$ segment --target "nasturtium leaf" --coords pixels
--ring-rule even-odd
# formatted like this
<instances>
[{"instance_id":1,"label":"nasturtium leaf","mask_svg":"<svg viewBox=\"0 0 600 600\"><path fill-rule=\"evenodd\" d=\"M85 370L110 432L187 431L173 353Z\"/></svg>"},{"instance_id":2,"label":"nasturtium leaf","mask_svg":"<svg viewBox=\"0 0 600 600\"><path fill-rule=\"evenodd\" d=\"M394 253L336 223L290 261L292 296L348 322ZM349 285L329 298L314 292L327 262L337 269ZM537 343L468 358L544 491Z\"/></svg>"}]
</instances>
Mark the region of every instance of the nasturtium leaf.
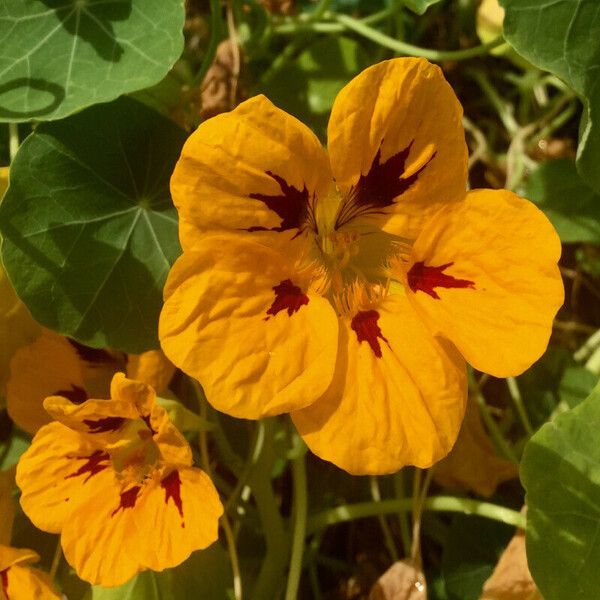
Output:
<instances>
[{"instance_id":1,"label":"nasturtium leaf","mask_svg":"<svg viewBox=\"0 0 600 600\"><path fill-rule=\"evenodd\" d=\"M600 12L597 1L579 0L500 0L506 11L504 23L504 36L516 51L536 66L554 73L562 79L584 99L585 109L581 124L577 163L578 171L587 183L600 193L600 171L597 167L600 154L600 80L597 73L600 68Z\"/></svg>"},{"instance_id":2,"label":"nasturtium leaf","mask_svg":"<svg viewBox=\"0 0 600 600\"><path fill-rule=\"evenodd\" d=\"M598 441L598 424L600 420L600 388L596 388L588 398L572 410L559 415L552 421L544 425L530 440L524 450L521 467L521 479L526 490L527 518L527 553L530 570L544 598L560 600L586 600L597 597L600 586L600 535L600 445Z\"/></svg>"},{"instance_id":3,"label":"nasturtium leaf","mask_svg":"<svg viewBox=\"0 0 600 600\"><path fill-rule=\"evenodd\" d=\"M0 121L48 120L61 118L91 104L113 100L122 94L153 85L163 78L182 52L183 42L184 4L181 0L40 0L0 2Z\"/></svg>"},{"instance_id":4,"label":"nasturtium leaf","mask_svg":"<svg viewBox=\"0 0 600 600\"><path fill-rule=\"evenodd\" d=\"M429 7L442 1L440 0L404 0L404 5L412 11L419 15L423 15L427 11Z\"/></svg>"},{"instance_id":5,"label":"nasturtium leaf","mask_svg":"<svg viewBox=\"0 0 600 600\"><path fill-rule=\"evenodd\" d=\"M526 191L527 197L536 203L546 214L556 229L563 243L574 243L583 242L600 244L600 195L584 183L577 172L575 162L570 159L564 158L543 163L529 178Z\"/></svg>"},{"instance_id":6,"label":"nasturtium leaf","mask_svg":"<svg viewBox=\"0 0 600 600\"><path fill-rule=\"evenodd\" d=\"M564 402L569 408L573 408L587 398L597 384L599 379L597 374L582 366L571 366L565 370L559 385L559 394L561 402Z\"/></svg>"},{"instance_id":7,"label":"nasturtium leaf","mask_svg":"<svg viewBox=\"0 0 600 600\"><path fill-rule=\"evenodd\" d=\"M42 124L23 143L11 167L11 185L0 207L0 230L3 236L2 255L6 270L15 289L36 320L47 327L92 347L108 347L136 354L158 346L157 323L162 301L162 289L168 270L180 251L177 232L177 216L169 195L169 178L185 138L184 131L147 107L126 97L109 104L95 106L59 122Z\"/></svg>"}]
</instances>

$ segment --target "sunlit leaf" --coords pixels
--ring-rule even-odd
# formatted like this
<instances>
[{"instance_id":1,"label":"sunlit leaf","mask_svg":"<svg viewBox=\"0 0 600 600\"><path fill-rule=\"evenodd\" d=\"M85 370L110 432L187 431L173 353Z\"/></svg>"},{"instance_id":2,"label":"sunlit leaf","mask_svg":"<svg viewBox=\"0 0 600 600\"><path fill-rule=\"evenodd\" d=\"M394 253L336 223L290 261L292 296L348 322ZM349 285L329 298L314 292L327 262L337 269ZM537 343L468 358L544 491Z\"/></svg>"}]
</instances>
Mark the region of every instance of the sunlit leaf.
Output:
<instances>
[{"instance_id":1,"label":"sunlit leaf","mask_svg":"<svg viewBox=\"0 0 600 600\"><path fill-rule=\"evenodd\" d=\"M587 183L600 193L600 171L597 166L600 153L600 86L598 82L598 70L600 66L600 13L597 2L584 0L500 0L506 11L504 23L504 35L511 45L523 56L536 66L548 70L562 78L567 84L582 96L585 102L585 111L581 125L580 144L578 150L577 165L579 172Z\"/></svg>"},{"instance_id":2,"label":"sunlit leaf","mask_svg":"<svg viewBox=\"0 0 600 600\"><path fill-rule=\"evenodd\" d=\"M427 11L429 7L442 1L440 0L404 0L405 6L414 12L419 15L423 15Z\"/></svg>"},{"instance_id":3,"label":"sunlit leaf","mask_svg":"<svg viewBox=\"0 0 600 600\"><path fill-rule=\"evenodd\" d=\"M184 131L142 104L124 98L111 104L97 106L59 122L43 124L23 143L11 168L11 185L0 207L0 227L3 237L2 254L6 269L17 292L38 321L49 328L93 347L109 347L132 353L139 353L158 346L157 323L162 300L162 288L170 266L180 251L177 234L177 215L171 201L168 187L170 175L185 137Z\"/></svg>"},{"instance_id":4,"label":"sunlit leaf","mask_svg":"<svg viewBox=\"0 0 600 600\"><path fill-rule=\"evenodd\" d=\"M527 197L536 203L546 214L556 229L561 239L565 243L586 242L600 244L600 195L586 185L578 175L574 161L565 158L543 163L529 178L527 186Z\"/></svg>"},{"instance_id":5,"label":"sunlit leaf","mask_svg":"<svg viewBox=\"0 0 600 600\"><path fill-rule=\"evenodd\" d=\"M600 573L597 567L600 561L600 447L598 443L598 424L600 420L600 388L596 389L586 400L573 409L556 417L553 421L546 424L531 438L524 451L521 469L521 478L526 491L526 503L528 507L527 530L527 556L533 577L544 597L574 600L588 600L596 597L600 586Z\"/></svg>"},{"instance_id":6,"label":"sunlit leaf","mask_svg":"<svg viewBox=\"0 0 600 600\"><path fill-rule=\"evenodd\" d=\"M35 0L0 2L0 120L13 121L58 119L91 104L112 100L122 94L147 87L161 80L180 55L183 47L184 8L181 0Z\"/></svg>"}]
</instances>

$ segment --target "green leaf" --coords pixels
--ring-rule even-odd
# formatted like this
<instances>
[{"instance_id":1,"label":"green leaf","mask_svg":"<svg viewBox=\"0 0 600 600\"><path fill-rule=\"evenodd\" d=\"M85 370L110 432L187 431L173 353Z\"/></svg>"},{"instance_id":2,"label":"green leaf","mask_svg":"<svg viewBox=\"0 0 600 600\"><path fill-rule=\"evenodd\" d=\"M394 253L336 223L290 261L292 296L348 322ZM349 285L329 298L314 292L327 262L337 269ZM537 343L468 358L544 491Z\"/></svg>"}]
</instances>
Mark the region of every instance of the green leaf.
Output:
<instances>
[{"instance_id":1,"label":"green leaf","mask_svg":"<svg viewBox=\"0 0 600 600\"><path fill-rule=\"evenodd\" d=\"M585 111L581 124L577 163L578 171L587 183L600 193L600 171L597 167L600 150L600 82L597 75L600 68L600 13L597 2L585 0L500 0L506 11L504 23L504 36L516 51L536 66L554 73L562 79L584 99Z\"/></svg>"},{"instance_id":2,"label":"green leaf","mask_svg":"<svg viewBox=\"0 0 600 600\"><path fill-rule=\"evenodd\" d=\"M404 0L404 5L408 8L415 13L419 15L423 15L427 11L429 7L442 1L440 0Z\"/></svg>"},{"instance_id":3,"label":"green leaf","mask_svg":"<svg viewBox=\"0 0 600 600\"><path fill-rule=\"evenodd\" d=\"M180 251L177 233L177 216L168 190L169 178L185 137L184 132L171 122L138 102L125 98L110 104L97 106L59 122L42 124L21 146L11 168L11 185L0 207L0 229L3 236L2 257L13 286L36 320L47 327L93 347L110 347L132 353L138 353L158 346L157 323L162 301L162 289L168 270Z\"/></svg>"},{"instance_id":4,"label":"green leaf","mask_svg":"<svg viewBox=\"0 0 600 600\"><path fill-rule=\"evenodd\" d=\"M184 4L181 0L40 0L0 2L0 121L48 120L61 118L91 104L113 100L122 94L150 86L162 79L180 55L183 48Z\"/></svg>"},{"instance_id":5,"label":"green leaf","mask_svg":"<svg viewBox=\"0 0 600 600\"><path fill-rule=\"evenodd\" d=\"M586 399L598 382L598 375L584 367L580 366L573 366L566 369L560 383L559 389L560 401L565 402L568 407L572 408L576 406Z\"/></svg>"},{"instance_id":6,"label":"green leaf","mask_svg":"<svg viewBox=\"0 0 600 600\"><path fill-rule=\"evenodd\" d=\"M150 571L142 572L124 585L114 588L102 588L96 585L92 589L92 600L178 600L184 598L192 598L218 600L224 600L229 599L228 588L232 587L232 577L228 554L218 542L204 550L194 552L189 559L180 566L157 573Z\"/></svg>"},{"instance_id":7,"label":"green leaf","mask_svg":"<svg viewBox=\"0 0 600 600\"><path fill-rule=\"evenodd\" d=\"M600 562L600 447L598 441L598 424L600 420L600 388L596 388L589 397L575 408L556 417L554 421L546 424L533 436L525 448L521 468L521 478L526 491L526 502L528 507L527 528L527 553L530 570L543 596L550 599L585 600L596 597L600 588L600 572L597 567Z\"/></svg>"},{"instance_id":8,"label":"green leaf","mask_svg":"<svg viewBox=\"0 0 600 600\"><path fill-rule=\"evenodd\" d=\"M355 40L341 36L324 38L311 46L300 54L294 63L283 69L265 86L260 89L277 105L282 107L302 121L309 124L320 136L324 137L331 108L338 93L349 80L368 64L368 59L362 48Z\"/></svg>"},{"instance_id":9,"label":"green leaf","mask_svg":"<svg viewBox=\"0 0 600 600\"><path fill-rule=\"evenodd\" d=\"M600 244L600 196L584 183L577 173L575 162L565 158L544 163L532 174L528 181L526 191L527 197L536 203L546 214L556 229L563 243L574 243L583 242Z\"/></svg>"}]
</instances>

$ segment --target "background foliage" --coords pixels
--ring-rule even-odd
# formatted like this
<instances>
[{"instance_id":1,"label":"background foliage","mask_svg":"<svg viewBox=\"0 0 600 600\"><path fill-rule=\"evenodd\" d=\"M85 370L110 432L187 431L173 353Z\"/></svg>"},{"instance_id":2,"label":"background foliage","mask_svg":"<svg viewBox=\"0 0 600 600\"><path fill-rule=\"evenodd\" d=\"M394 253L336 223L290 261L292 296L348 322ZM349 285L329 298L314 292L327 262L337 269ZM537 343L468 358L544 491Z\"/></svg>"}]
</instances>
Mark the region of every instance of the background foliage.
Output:
<instances>
[{"instance_id":1,"label":"background foliage","mask_svg":"<svg viewBox=\"0 0 600 600\"><path fill-rule=\"evenodd\" d=\"M221 541L170 572L142 574L118 590L92 588L78 579L56 552L56 537L36 531L21 512L17 515L12 545L34 548L69 599L236 598L295 598L395 598L378 578L392 563L411 555L410 569L422 567L433 600L506 599L525 589L548 599L594 598L599 590L600 477L596 424L600 419L600 398L594 390L600 371L600 10L593 0L503 0L505 21L495 0L189 0L184 7L182 0L0 0L0 166L10 166L10 184L0 208L3 267L0 334L9 348L14 301L11 285L39 323L88 345L138 353L157 346L156 324L165 274L179 252L176 217L168 191L169 176L187 133L204 120L259 92L310 125L323 141L333 99L342 86L367 65L398 55L423 56L440 64L465 108L471 187L507 187L535 201L555 224L564 245L561 266L567 292L548 351L536 365L516 379L498 380L472 372L470 390L474 419L466 422L453 462L465 466L459 474L446 462L425 473L409 469L381 478L353 478L308 454L284 418L244 423L213 412L198 389L177 375L172 386L175 419L187 431L199 464L211 470L227 509ZM13 466L31 441L0 411L0 467ZM515 526L525 525L531 580L522 555L513 552ZM503 560L513 561L509 576L502 569ZM0 172L0 196L6 184L6 171ZM10 357L2 348L4 371Z\"/></svg>"}]
</instances>

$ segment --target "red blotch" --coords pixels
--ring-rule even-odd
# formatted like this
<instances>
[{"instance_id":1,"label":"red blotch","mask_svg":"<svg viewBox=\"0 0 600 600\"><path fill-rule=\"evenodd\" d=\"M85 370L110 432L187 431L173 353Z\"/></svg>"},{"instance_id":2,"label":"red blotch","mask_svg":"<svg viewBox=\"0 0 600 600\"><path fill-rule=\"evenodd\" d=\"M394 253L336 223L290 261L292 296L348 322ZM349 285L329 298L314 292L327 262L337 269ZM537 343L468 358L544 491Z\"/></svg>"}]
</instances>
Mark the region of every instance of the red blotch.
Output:
<instances>
[{"instance_id":1,"label":"red blotch","mask_svg":"<svg viewBox=\"0 0 600 600\"><path fill-rule=\"evenodd\" d=\"M0 575L2 590L6 598L6 600L10 600L8 593L8 571L10 567L1 571L0 570Z\"/></svg>"},{"instance_id":2,"label":"red blotch","mask_svg":"<svg viewBox=\"0 0 600 600\"><path fill-rule=\"evenodd\" d=\"M435 157L435 151L427 162L411 175L407 177L402 176L405 170L406 162L414 141L413 139L406 148L388 158L385 162L381 163L381 144L367 173L361 176L342 205L336 219L335 228L337 229L357 217L369 214L383 214L385 208L394 204L394 199L408 190L417 180L421 173Z\"/></svg>"},{"instance_id":3,"label":"red blotch","mask_svg":"<svg viewBox=\"0 0 600 600\"><path fill-rule=\"evenodd\" d=\"M96 433L115 432L122 426L126 419L122 417L106 417L95 420L86 419L82 421L89 427L89 433Z\"/></svg>"},{"instance_id":4,"label":"red blotch","mask_svg":"<svg viewBox=\"0 0 600 600\"><path fill-rule=\"evenodd\" d=\"M178 470L174 470L161 481L161 486L165 491L165 504L168 505L169 499L172 499L177 509L182 520L181 527L185 526L183 519L183 511L181 495L181 482Z\"/></svg>"},{"instance_id":5,"label":"red blotch","mask_svg":"<svg viewBox=\"0 0 600 600\"><path fill-rule=\"evenodd\" d=\"M84 389L80 387L75 385L71 385L71 390L62 390L56 391L53 395L64 397L74 404L79 405L86 401L89 397L87 393Z\"/></svg>"},{"instance_id":6,"label":"red blotch","mask_svg":"<svg viewBox=\"0 0 600 600\"><path fill-rule=\"evenodd\" d=\"M93 348L84 345L71 338L67 338L68 341L75 350L80 358L85 361L91 363L115 363L117 362L111 354L105 350Z\"/></svg>"},{"instance_id":7,"label":"red blotch","mask_svg":"<svg viewBox=\"0 0 600 600\"><path fill-rule=\"evenodd\" d=\"M305 185L301 191L293 186L288 184L285 179L277 175L270 171L265 172L278 183L282 193L278 195L271 196L258 193L250 193L250 198L261 201L281 218L280 226L269 228L258 226L251 227L246 230L250 232L259 231L268 231L283 232L292 229L301 229L307 220L311 220L312 210L309 200L309 192Z\"/></svg>"},{"instance_id":8,"label":"red blotch","mask_svg":"<svg viewBox=\"0 0 600 600\"><path fill-rule=\"evenodd\" d=\"M151 433L153 435L157 434L157 431L152 427L151 422L151 415L145 415L147 416L142 416L142 420L144 421Z\"/></svg>"},{"instance_id":9,"label":"red blotch","mask_svg":"<svg viewBox=\"0 0 600 600\"><path fill-rule=\"evenodd\" d=\"M304 294L298 286L294 285L290 279L286 279L272 288L275 294L275 299L266 314L274 316L283 310L287 310L288 316L290 316L301 308L301 306L308 304L309 300L308 296ZM265 320L267 320L271 317L266 317Z\"/></svg>"},{"instance_id":10,"label":"red blotch","mask_svg":"<svg viewBox=\"0 0 600 600\"><path fill-rule=\"evenodd\" d=\"M351 322L351 328L355 331L359 343L366 341L369 345L377 358L381 358L382 354L381 347L379 342L379 338L389 345L388 340L382 335L382 331L378 324L378 320L380 316L378 312L373 309L368 311L360 311L354 316Z\"/></svg>"},{"instance_id":11,"label":"red blotch","mask_svg":"<svg viewBox=\"0 0 600 600\"><path fill-rule=\"evenodd\" d=\"M110 460L109 454L100 450L97 450L88 457L73 457L78 460L85 460L86 462L75 472L65 477L65 479L73 478L87 474L87 476L83 483L85 483L93 476L100 472L108 467L108 463L104 464L103 463Z\"/></svg>"},{"instance_id":12,"label":"red blotch","mask_svg":"<svg viewBox=\"0 0 600 600\"><path fill-rule=\"evenodd\" d=\"M465 288L474 289L474 282L462 279L457 279L450 275L445 274L444 270L452 266L453 262L447 263L438 267L426 266L423 261L413 264L407 275L408 284L413 292L420 291L424 292L435 299L441 299L435 290L436 287L449 288Z\"/></svg>"},{"instance_id":13,"label":"red blotch","mask_svg":"<svg viewBox=\"0 0 600 600\"><path fill-rule=\"evenodd\" d=\"M132 508L135 506L140 489L141 491L141 486L135 486L121 493L120 494L120 503L118 507L111 513L111 517L115 515L119 510L124 510L128 508Z\"/></svg>"}]
</instances>

